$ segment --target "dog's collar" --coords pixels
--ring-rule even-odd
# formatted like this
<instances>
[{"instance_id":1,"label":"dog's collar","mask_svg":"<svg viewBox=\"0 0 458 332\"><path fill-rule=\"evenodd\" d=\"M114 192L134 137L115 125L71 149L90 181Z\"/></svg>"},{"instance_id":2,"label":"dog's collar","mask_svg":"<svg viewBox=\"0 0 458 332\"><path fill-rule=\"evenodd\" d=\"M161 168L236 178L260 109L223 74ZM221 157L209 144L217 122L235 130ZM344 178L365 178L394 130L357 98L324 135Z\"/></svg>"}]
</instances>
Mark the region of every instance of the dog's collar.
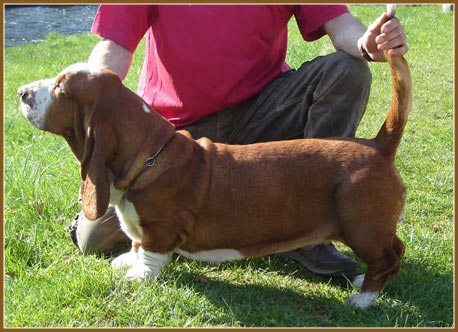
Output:
<instances>
[{"instance_id":1,"label":"dog's collar","mask_svg":"<svg viewBox=\"0 0 458 332\"><path fill-rule=\"evenodd\" d=\"M146 159L144 167L142 172L146 170L146 169L155 165L156 161L156 159L158 156L166 146L171 140L170 138L167 142L160 146L160 148L150 157Z\"/></svg>"},{"instance_id":2,"label":"dog's collar","mask_svg":"<svg viewBox=\"0 0 458 332\"><path fill-rule=\"evenodd\" d=\"M174 135L172 137L168 139L165 143L161 145L157 151L152 155L146 159L143 169L130 183L124 191L124 195L125 195L136 181L148 168L152 167L156 164L156 160L157 158L160 154L173 139Z\"/></svg>"}]
</instances>

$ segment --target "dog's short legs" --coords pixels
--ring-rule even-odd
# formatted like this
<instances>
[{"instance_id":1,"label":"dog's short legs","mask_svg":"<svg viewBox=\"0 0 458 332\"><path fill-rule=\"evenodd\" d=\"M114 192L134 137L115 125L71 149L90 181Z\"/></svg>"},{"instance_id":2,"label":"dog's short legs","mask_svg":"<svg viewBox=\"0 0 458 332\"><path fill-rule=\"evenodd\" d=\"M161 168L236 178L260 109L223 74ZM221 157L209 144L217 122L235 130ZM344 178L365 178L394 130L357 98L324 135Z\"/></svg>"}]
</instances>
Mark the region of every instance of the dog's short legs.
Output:
<instances>
[{"instance_id":1,"label":"dog's short legs","mask_svg":"<svg viewBox=\"0 0 458 332\"><path fill-rule=\"evenodd\" d=\"M362 292L367 291L380 291L384 288L388 281L397 275L400 271L400 260L404 253L404 245L395 235L390 244L391 245L381 246L378 257L373 255L372 259L366 259L367 269L363 284L361 288Z\"/></svg>"},{"instance_id":2,"label":"dog's short legs","mask_svg":"<svg viewBox=\"0 0 458 332\"><path fill-rule=\"evenodd\" d=\"M395 235L391 241L385 241L392 243L380 247L380 250L374 251L368 251L361 247L357 246L354 247L355 253L367 263L367 271L365 275L356 277L354 283L355 287L360 286L361 290L360 292L349 297L346 303L354 306L358 308L364 309L374 305L379 292L384 288L388 281L398 274L400 270L400 259L402 258L404 251L404 245Z\"/></svg>"},{"instance_id":3,"label":"dog's short legs","mask_svg":"<svg viewBox=\"0 0 458 332\"><path fill-rule=\"evenodd\" d=\"M154 280L159 274L163 267L168 264L171 260L171 254L169 253L161 254L148 251L140 247L138 250L136 263L128 270L126 274L126 278L130 280L141 280L147 278Z\"/></svg>"},{"instance_id":4,"label":"dog's short legs","mask_svg":"<svg viewBox=\"0 0 458 332\"><path fill-rule=\"evenodd\" d=\"M344 304L352 306L359 309L366 309L376 304L376 300L378 296L379 292L359 292L348 297ZM360 290L364 282L365 274L362 274L355 277L352 283L354 287Z\"/></svg>"}]
</instances>

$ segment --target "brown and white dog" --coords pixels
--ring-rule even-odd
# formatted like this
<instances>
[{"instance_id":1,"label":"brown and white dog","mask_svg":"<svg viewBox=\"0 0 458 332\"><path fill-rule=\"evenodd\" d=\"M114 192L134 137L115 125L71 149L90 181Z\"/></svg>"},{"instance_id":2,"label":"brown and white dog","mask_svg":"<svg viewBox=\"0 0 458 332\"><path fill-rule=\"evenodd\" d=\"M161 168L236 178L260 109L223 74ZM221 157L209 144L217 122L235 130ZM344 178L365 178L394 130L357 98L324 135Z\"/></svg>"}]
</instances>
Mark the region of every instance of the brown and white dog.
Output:
<instances>
[{"instance_id":1,"label":"brown and white dog","mask_svg":"<svg viewBox=\"0 0 458 332\"><path fill-rule=\"evenodd\" d=\"M107 70L92 69L85 65L74 65L65 69L55 78L32 83L19 88L23 114L38 128L64 137L81 164L81 194L83 210L87 218L93 220L103 215L110 204L115 205L123 229L133 241L133 250L113 260L114 267L128 267L128 278L155 278L175 252L191 258L215 262L259 256L291 250L302 246L338 240L346 244L366 263L367 269L360 292L349 297L348 303L363 308L373 305L379 293L391 278L399 273L404 246L396 235L396 225L405 202L405 189L394 165L395 152L400 141L411 104L411 81L408 66L404 58L387 56L393 77L394 97L386 121L374 139L341 138L292 140L239 146L214 143L205 138L194 141L186 131L178 131L155 111L149 108L138 95L124 87L118 76Z\"/></svg>"}]
</instances>

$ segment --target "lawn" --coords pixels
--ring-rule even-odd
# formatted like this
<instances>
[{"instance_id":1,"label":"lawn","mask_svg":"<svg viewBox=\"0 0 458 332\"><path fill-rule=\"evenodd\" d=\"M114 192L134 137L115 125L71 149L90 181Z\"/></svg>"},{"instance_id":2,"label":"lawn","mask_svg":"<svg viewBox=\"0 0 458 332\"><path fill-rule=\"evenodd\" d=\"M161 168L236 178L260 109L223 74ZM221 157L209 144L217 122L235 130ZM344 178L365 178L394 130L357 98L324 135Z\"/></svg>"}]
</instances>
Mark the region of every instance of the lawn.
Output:
<instances>
[{"instance_id":1,"label":"lawn","mask_svg":"<svg viewBox=\"0 0 458 332\"><path fill-rule=\"evenodd\" d=\"M176 256L155 282L128 282L110 267L111 258L82 255L64 230L80 208L78 201L79 165L63 139L33 128L20 114L16 90L21 85L35 80L53 76L70 63L85 62L98 37L87 34L67 36L50 34L43 43L5 48L4 108L4 327L454 327L454 258L454 205L453 128L454 54L453 13L442 13L439 5L429 6L398 6L398 16L403 21L409 41L410 51L406 57L411 67L414 91L413 107L396 162L408 191L405 220L399 224L398 235L406 245L406 254L402 262L402 273L387 286L378 301L378 306L364 312L345 306L342 301L354 291L348 279L317 277L293 263L274 257L224 263L217 266L193 261ZM357 135L361 137L371 137L375 134L385 118L391 98L389 71L386 64L372 63L373 83L369 104ZM332 45L327 37L307 45L291 20L287 61L296 68L305 60L332 52ZM384 10L384 6L354 5L349 8L363 23L369 24ZM135 91L141 66L142 44L125 84ZM351 256L352 251L340 244L339 249Z\"/></svg>"}]
</instances>

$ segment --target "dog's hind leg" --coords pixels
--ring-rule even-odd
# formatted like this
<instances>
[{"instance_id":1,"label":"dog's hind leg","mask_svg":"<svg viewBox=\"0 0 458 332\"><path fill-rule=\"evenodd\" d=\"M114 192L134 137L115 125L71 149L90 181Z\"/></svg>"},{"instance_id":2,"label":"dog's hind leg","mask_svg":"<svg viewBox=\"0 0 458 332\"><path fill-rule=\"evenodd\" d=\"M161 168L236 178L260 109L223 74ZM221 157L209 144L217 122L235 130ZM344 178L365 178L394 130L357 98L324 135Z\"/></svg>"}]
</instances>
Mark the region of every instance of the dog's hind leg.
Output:
<instances>
[{"instance_id":1,"label":"dog's hind leg","mask_svg":"<svg viewBox=\"0 0 458 332\"><path fill-rule=\"evenodd\" d=\"M367 271L361 286L361 292L352 296L347 302L361 308L366 308L374 304L379 292L383 289L389 280L399 273L400 267L400 260L403 256L404 246L396 236L397 223L405 202L405 189L397 173L392 168L386 167L381 161L381 165L373 164L374 169L359 170L344 178L337 188L335 195L335 199L342 239L367 266Z\"/></svg>"},{"instance_id":2,"label":"dog's hind leg","mask_svg":"<svg viewBox=\"0 0 458 332\"><path fill-rule=\"evenodd\" d=\"M404 246L398 237L394 235L390 241L382 241L386 244L381 244L375 249L372 247L364 248L364 246L349 244L355 252L355 254L365 261L367 268L361 288L360 292L351 296L347 299L346 303L362 309L364 309L374 305L380 291L385 287L389 280L396 276L400 271L400 261L404 252ZM374 239L374 241L380 241L380 239Z\"/></svg>"}]
</instances>

